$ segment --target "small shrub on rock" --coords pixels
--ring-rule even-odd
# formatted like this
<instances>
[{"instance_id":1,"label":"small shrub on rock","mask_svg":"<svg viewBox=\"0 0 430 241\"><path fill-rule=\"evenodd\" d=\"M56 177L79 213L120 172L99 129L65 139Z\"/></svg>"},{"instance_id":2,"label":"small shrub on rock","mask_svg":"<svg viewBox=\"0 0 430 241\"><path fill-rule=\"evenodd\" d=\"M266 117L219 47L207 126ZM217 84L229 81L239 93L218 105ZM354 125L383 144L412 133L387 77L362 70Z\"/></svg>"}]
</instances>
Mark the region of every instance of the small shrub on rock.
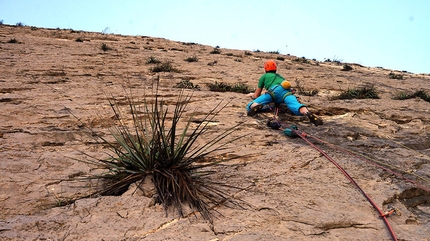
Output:
<instances>
[{"instance_id":1,"label":"small shrub on rock","mask_svg":"<svg viewBox=\"0 0 430 241\"><path fill-rule=\"evenodd\" d=\"M108 44L102 43L101 48L101 50L106 52L107 51L112 49L106 45Z\"/></svg>"},{"instance_id":2,"label":"small shrub on rock","mask_svg":"<svg viewBox=\"0 0 430 241\"><path fill-rule=\"evenodd\" d=\"M147 61L146 63L149 64L158 64L162 62L155 57L154 56L150 56Z\"/></svg>"},{"instance_id":3,"label":"small shrub on rock","mask_svg":"<svg viewBox=\"0 0 430 241\"><path fill-rule=\"evenodd\" d=\"M173 67L172 63L168 61L164 62L162 62L157 64L154 67L150 68L150 71L155 73L164 72L179 72L181 71Z\"/></svg>"},{"instance_id":4,"label":"small shrub on rock","mask_svg":"<svg viewBox=\"0 0 430 241\"><path fill-rule=\"evenodd\" d=\"M339 95L331 98L332 100L341 99L379 99L378 93L377 92L374 86L373 85L371 86L367 86L359 88L353 89L349 89L340 93Z\"/></svg>"},{"instance_id":5,"label":"small shrub on rock","mask_svg":"<svg viewBox=\"0 0 430 241\"><path fill-rule=\"evenodd\" d=\"M388 76L389 76L390 79L395 79L402 80L404 79L403 75L399 74L396 74L392 72L390 72Z\"/></svg>"},{"instance_id":6,"label":"small shrub on rock","mask_svg":"<svg viewBox=\"0 0 430 241\"><path fill-rule=\"evenodd\" d=\"M197 56L192 56L187 58L186 57L185 61L190 62L198 62L198 60Z\"/></svg>"},{"instance_id":7,"label":"small shrub on rock","mask_svg":"<svg viewBox=\"0 0 430 241\"><path fill-rule=\"evenodd\" d=\"M346 64L344 64L342 69L340 70L343 71L350 71L354 69L350 66L351 65Z\"/></svg>"}]
</instances>

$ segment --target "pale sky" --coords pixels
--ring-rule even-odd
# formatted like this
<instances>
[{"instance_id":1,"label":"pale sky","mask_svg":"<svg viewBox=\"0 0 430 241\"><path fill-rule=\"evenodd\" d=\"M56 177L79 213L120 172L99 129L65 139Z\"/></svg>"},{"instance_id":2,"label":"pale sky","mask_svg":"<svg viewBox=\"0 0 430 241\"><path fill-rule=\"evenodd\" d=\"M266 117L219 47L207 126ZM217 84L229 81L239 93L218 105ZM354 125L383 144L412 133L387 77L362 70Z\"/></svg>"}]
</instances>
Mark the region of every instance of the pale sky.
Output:
<instances>
[{"instance_id":1,"label":"pale sky","mask_svg":"<svg viewBox=\"0 0 430 241\"><path fill-rule=\"evenodd\" d=\"M80 30L128 35L159 37L176 41L191 42L225 48L254 51L278 51L282 54L286 54L320 60L328 59L351 63L357 63L371 67L379 67L416 73L430 73L430 0L235 0L77 0L0 0L0 21L12 25L19 23L29 26Z\"/></svg>"}]
</instances>

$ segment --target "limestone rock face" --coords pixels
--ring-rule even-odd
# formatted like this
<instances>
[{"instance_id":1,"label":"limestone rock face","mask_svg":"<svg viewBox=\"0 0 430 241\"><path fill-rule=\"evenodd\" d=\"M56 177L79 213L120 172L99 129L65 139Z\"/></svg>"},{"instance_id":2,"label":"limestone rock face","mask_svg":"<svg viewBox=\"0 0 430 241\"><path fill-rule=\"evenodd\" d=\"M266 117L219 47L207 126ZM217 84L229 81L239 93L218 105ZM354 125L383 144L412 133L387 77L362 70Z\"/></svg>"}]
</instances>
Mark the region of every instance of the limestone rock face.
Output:
<instances>
[{"instance_id":1,"label":"limestone rock face","mask_svg":"<svg viewBox=\"0 0 430 241\"><path fill-rule=\"evenodd\" d=\"M352 69L344 70L343 65L332 62L305 61L290 55L218 48L199 44L177 42L159 38L0 25L0 240L311 240L391 240L390 235L379 215L364 197L332 163L301 139L286 137L282 131L269 129L265 124L273 115L269 111L250 117L246 115L245 106L251 100L245 93L215 92L208 88L209 83L246 84L255 89L266 59L276 59L279 73L290 82L300 100L314 113L323 119L324 125L315 127L306 118L291 115L288 111L280 111L278 118L287 125L295 125L342 166L385 213L393 206L398 212L387 217L399 240L428 240L430 236L430 172L430 103L420 98L397 100L398 94L422 90L430 94L430 76L351 64ZM182 218L154 202L155 190L149 177L140 188L132 185L124 195L86 198L64 206L70 198L87 193L97 187L98 182L76 182L71 180L104 171L75 159L86 159L85 152L96 158L106 158L106 150L91 137L88 127L109 139L109 128L114 118L107 99L112 96L117 102L125 101L125 90L131 90L136 98L153 95L154 80L160 77L160 94L167 107L172 108L179 92L177 85L187 82L193 97L185 113L186 117L202 118L220 101L231 101L210 125L209 136L244 121L238 134L246 136L237 141L229 154L237 156L231 164L217 170L217 178L244 189L231 195L247 204L242 207L214 207L215 221L211 224L190 212ZM332 98L343 91L370 85L378 91L379 99L356 99L336 100ZM157 73L153 59L170 64L174 71ZM311 138L315 137L358 154L353 156ZM392 170L415 182L409 182L383 168ZM402 79L392 79L389 74L403 75ZM361 159L363 154L370 162Z\"/></svg>"}]
</instances>

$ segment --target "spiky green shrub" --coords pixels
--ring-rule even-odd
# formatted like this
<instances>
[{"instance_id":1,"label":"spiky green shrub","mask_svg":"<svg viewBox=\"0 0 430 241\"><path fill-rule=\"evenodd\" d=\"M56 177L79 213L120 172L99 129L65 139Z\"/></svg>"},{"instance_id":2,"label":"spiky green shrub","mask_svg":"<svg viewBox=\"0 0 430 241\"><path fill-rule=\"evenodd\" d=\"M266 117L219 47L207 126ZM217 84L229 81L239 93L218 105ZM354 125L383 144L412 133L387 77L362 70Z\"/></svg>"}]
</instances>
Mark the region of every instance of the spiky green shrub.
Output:
<instances>
[{"instance_id":1,"label":"spiky green shrub","mask_svg":"<svg viewBox=\"0 0 430 241\"><path fill-rule=\"evenodd\" d=\"M89 178L105 180L102 187L89 195L119 195L127 191L131 184L142 184L147 177L151 178L156 190L155 201L163 205L167 213L168 207L173 207L180 215L184 217L184 205L197 210L204 219L213 220L209 205L217 205L231 203L229 190L236 188L211 176L218 173L214 168L224 165L229 158L220 159L213 155L214 152L228 154L228 145L240 137L231 135L241 123L215 134L202 144L197 144L197 140L210 132L210 124L226 105L219 103L203 118L197 122L193 120L193 114L183 121L187 106L191 99L191 94L185 94L184 90L178 93L177 101L172 114L165 105L164 101L160 98L157 90L152 100L145 99L139 104L130 97L126 97L130 115L128 119L120 109L120 104L113 101L109 101L118 122L109 130L115 141L110 141L100 135L95 134L97 138L110 150L107 159L96 158L85 161L105 168L108 172Z\"/></svg>"},{"instance_id":2,"label":"spiky green shrub","mask_svg":"<svg viewBox=\"0 0 430 241\"><path fill-rule=\"evenodd\" d=\"M106 45L108 44L102 43L101 46L101 50L103 51L107 51L112 49Z\"/></svg>"},{"instance_id":3,"label":"spiky green shrub","mask_svg":"<svg viewBox=\"0 0 430 241\"><path fill-rule=\"evenodd\" d=\"M212 54L220 54L221 53L221 49L220 51L219 46L217 46L209 53Z\"/></svg>"},{"instance_id":4,"label":"spiky green shrub","mask_svg":"<svg viewBox=\"0 0 430 241\"><path fill-rule=\"evenodd\" d=\"M414 98L420 98L428 102L430 102L430 94L427 94L424 90L420 90L413 93L407 93L403 92L397 93L395 97L392 99L401 100L402 100Z\"/></svg>"},{"instance_id":5,"label":"spiky green shrub","mask_svg":"<svg viewBox=\"0 0 430 241\"><path fill-rule=\"evenodd\" d=\"M216 60L213 61L208 63L207 65L210 66L214 66L219 62Z\"/></svg>"},{"instance_id":6,"label":"spiky green shrub","mask_svg":"<svg viewBox=\"0 0 430 241\"><path fill-rule=\"evenodd\" d=\"M332 100L339 99L379 99L378 93L377 92L374 86L373 85L371 86L366 86L359 88L353 89L349 89L345 91L343 91L338 95L331 98Z\"/></svg>"},{"instance_id":7,"label":"spiky green shrub","mask_svg":"<svg viewBox=\"0 0 430 241\"><path fill-rule=\"evenodd\" d=\"M231 87L231 86L225 83L221 82L214 81L216 82L207 84L208 88L209 86L210 91L222 92L226 92L230 91Z\"/></svg>"},{"instance_id":8,"label":"spiky green shrub","mask_svg":"<svg viewBox=\"0 0 430 241\"><path fill-rule=\"evenodd\" d=\"M388 76L389 76L390 79L397 79L402 80L404 79L403 75L399 74L396 74L392 72L390 72Z\"/></svg>"},{"instance_id":9,"label":"spiky green shrub","mask_svg":"<svg viewBox=\"0 0 430 241\"><path fill-rule=\"evenodd\" d=\"M187 58L186 57L185 61L190 62L198 62L198 58L196 56L192 56Z\"/></svg>"},{"instance_id":10,"label":"spiky green shrub","mask_svg":"<svg viewBox=\"0 0 430 241\"><path fill-rule=\"evenodd\" d=\"M293 59L293 61L301 63L308 64L310 63L309 60L306 59L306 57L301 57L303 58L299 58Z\"/></svg>"},{"instance_id":11,"label":"spiky green shrub","mask_svg":"<svg viewBox=\"0 0 430 241\"><path fill-rule=\"evenodd\" d=\"M318 94L320 92L316 89L312 90L308 90L302 85L302 81L296 79L296 85L295 90L297 93L297 94L305 96L314 96Z\"/></svg>"},{"instance_id":12,"label":"spiky green shrub","mask_svg":"<svg viewBox=\"0 0 430 241\"><path fill-rule=\"evenodd\" d=\"M184 42L181 44L185 45L189 45L187 46L193 45L197 45L197 43L191 42Z\"/></svg>"},{"instance_id":13,"label":"spiky green shrub","mask_svg":"<svg viewBox=\"0 0 430 241\"><path fill-rule=\"evenodd\" d=\"M12 39L11 39L6 43L21 43L19 41L14 38Z\"/></svg>"},{"instance_id":14,"label":"spiky green shrub","mask_svg":"<svg viewBox=\"0 0 430 241\"><path fill-rule=\"evenodd\" d=\"M153 67L150 68L150 71L155 73L164 72L179 72L181 71L173 67L172 63L169 61L165 61L167 62L162 62L157 64Z\"/></svg>"},{"instance_id":15,"label":"spiky green shrub","mask_svg":"<svg viewBox=\"0 0 430 241\"><path fill-rule=\"evenodd\" d=\"M154 56L150 56L147 61L146 63L149 64L158 64L162 62L155 57Z\"/></svg>"},{"instance_id":16,"label":"spiky green shrub","mask_svg":"<svg viewBox=\"0 0 430 241\"><path fill-rule=\"evenodd\" d=\"M354 69L349 65L347 64L344 64L341 70L342 71L350 71Z\"/></svg>"},{"instance_id":17,"label":"spiky green shrub","mask_svg":"<svg viewBox=\"0 0 430 241\"><path fill-rule=\"evenodd\" d=\"M247 85L242 83L228 84L221 82L214 81L216 82L207 84L208 88L209 86L210 91L221 92L233 92L246 94L254 91Z\"/></svg>"},{"instance_id":18,"label":"spiky green shrub","mask_svg":"<svg viewBox=\"0 0 430 241\"><path fill-rule=\"evenodd\" d=\"M414 93L415 98L416 97L418 97L428 102L430 102L430 94L427 94L425 91L421 90Z\"/></svg>"},{"instance_id":19,"label":"spiky green shrub","mask_svg":"<svg viewBox=\"0 0 430 241\"><path fill-rule=\"evenodd\" d=\"M195 85L188 79L184 80L183 80L174 85L175 88L188 89L195 89L200 90L200 86L199 85Z\"/></svg>"},{"instance_id":20,"label":"spiky green shrub","mask_svg":"<svg viewBox=\"0 0 430 241\"><path fill-rule=\"evenodd\" d=\"M392 98L395 100L403 100L413 98L412 96L413 95L408 93L402 92L398 92L400 93L396 93L396 95Z\"/></svg>"},{"instance_id":21,"label":"spiky green shrub","mask_svg":"<svg viewBox=\"0 0 430 241\"><path fill-rule=\"evenodd\" d=\"M248 85L241 83L236 83L232 85L231 86L231 90L229 91L233 92L246 94L255 91L248 86Z\"/></svg>"}]
</instances>

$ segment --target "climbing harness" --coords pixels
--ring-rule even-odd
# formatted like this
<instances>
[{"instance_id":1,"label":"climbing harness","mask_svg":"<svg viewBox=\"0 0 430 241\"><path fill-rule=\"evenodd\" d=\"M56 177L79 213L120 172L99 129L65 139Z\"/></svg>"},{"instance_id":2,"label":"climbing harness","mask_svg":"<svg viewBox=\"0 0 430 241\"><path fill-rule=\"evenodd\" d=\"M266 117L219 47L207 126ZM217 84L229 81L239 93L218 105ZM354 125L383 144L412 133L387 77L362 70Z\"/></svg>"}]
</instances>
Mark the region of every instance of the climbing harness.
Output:
<instances>
[{"instance_id":1,"label":"climbing harness","mask_svg":"<svg viewBox=\"0 0 430 241\"><path fill-rule=\"evenodd\" d=\"M272 88L267 91L268 95L269 93L270 95L271 96L273 101L277 100L275 98L274 90L279 87L282 88L283 88L282 86L278 85L276 86L272 89ZM288 96L293 94L293 92L291 91L286 92L283 96L282 99L283 100Z\"/></svg>"}]
</instances>

